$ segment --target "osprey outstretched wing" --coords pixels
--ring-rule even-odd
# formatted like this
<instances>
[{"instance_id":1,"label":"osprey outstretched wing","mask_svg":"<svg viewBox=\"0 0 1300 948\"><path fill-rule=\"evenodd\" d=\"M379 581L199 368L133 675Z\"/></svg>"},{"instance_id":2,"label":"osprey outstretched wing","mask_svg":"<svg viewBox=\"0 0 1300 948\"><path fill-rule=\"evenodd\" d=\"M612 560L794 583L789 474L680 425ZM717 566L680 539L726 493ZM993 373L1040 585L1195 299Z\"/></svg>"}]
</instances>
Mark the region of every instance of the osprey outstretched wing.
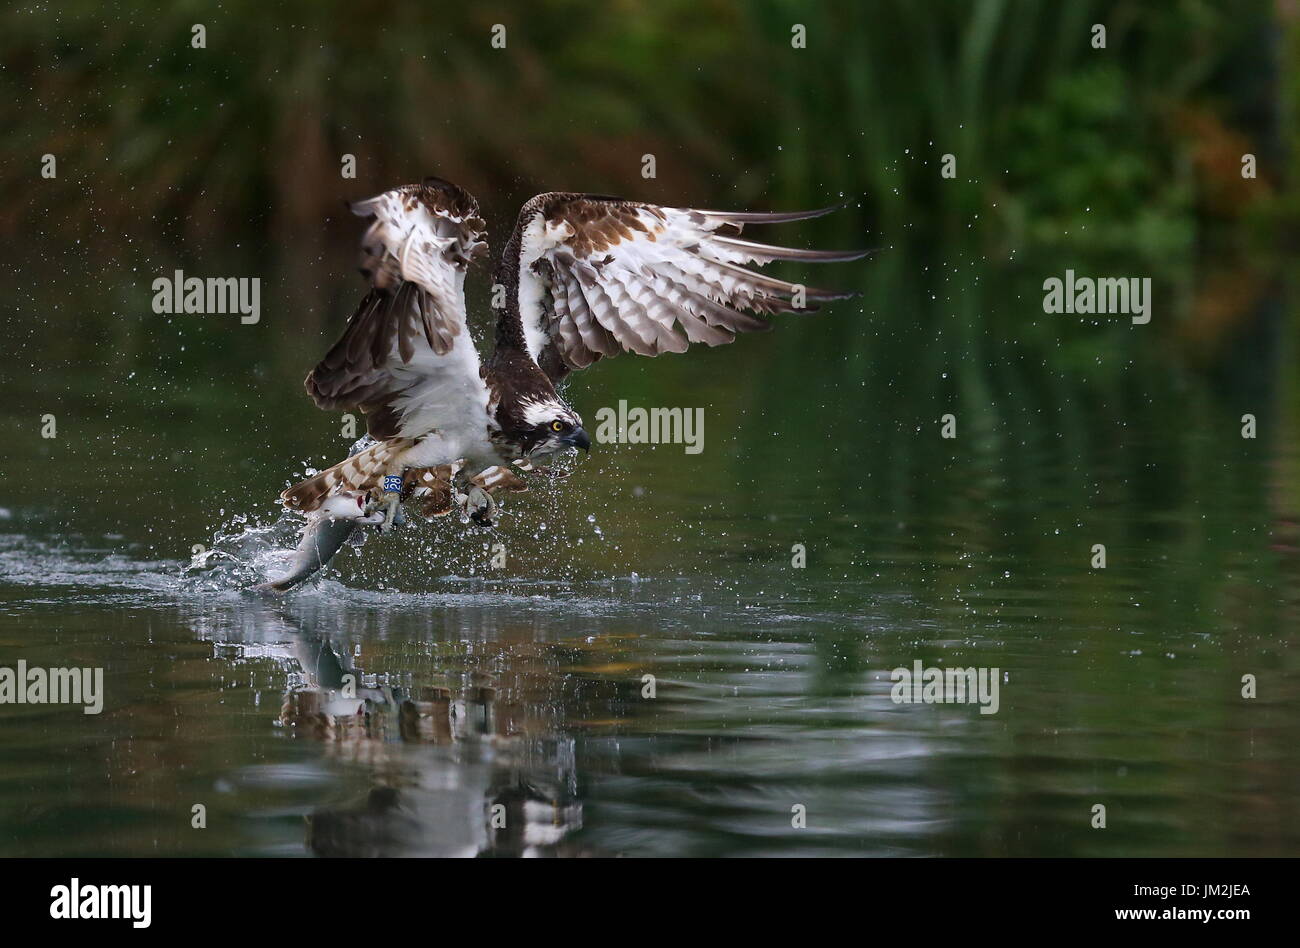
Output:
<instances>
[{"instance_id":1,"label":"osprey outstretched wing","mask_svg":"<svg viewBox=\"0 0 1300 948\"><path fill-rule=\"evenodd\" d=\"M488 250L476 200L461 188L432 177L421 184L402 187L350 206L355 214L373 219L362 240L362 272L372 284L339 340L306 378L305 387L319 408L330 410L359 407L365 414L373 438L418 437L447 418L444 410L463 411L460 399L482 391L479 357L468 332L464 291L465 272L474 258Z\"/></svg>"},{"instance_id":2,"label":"osprey outstretched wing","mask_svg":"<svg viewBox=\"0 0 1300 948\"><path fill-rule=\"evenodd\" d=\"M306 378L304 386L319 408L330 410L360 409L366 416L369 437L376 442L337 465L285 490L281 499L293 509L312 513L339 492L375 493L384 475L404 469L403 457L433 431L441 428L449 452L486 438L490 422L487 410L488 393L478 353L468 331L464 290L465 273L472 260L487 249L477 202L468 192L442 179L428 178L422 184L403 186L350 206L355 214L373 219L362 240L361 271L372 284L340 338Z\"/></svg>"},{"instance_id":3,"label":"osprey outstretched wing","mask_svg":"<svg viewBox=\"0 0 1300 948\"><path fill-rule=\"evenodd\" d=\"M772 314L813 311L817 303L856 295L793 284L750 269L775 261L851 261L866 253L790 249L739 239L744 225L796 221L826 214L835 208L793 213L729 212L675 208L594 195L561 192L538 195L525 204L499 263L496 281L506 289L497 320L496 347L489 361L481 362L468 330L463 286L468 265L487 248L476 199L455 185L434 177L352 205L355 212L372 220L362 240L362 270L371 285L338 341L306 378L306 389L321 409L359 409L366 414L369 432L346 460L291 487L281 495L287 506L313 516L290 574L264 587L283 592L324 565L359 523L375 523L382 532L399 521L401 499L419 498L421 511L433 517L459 506L476 519L490 522L495 506L492 491L527 489L512 467L535 474L546 469L535 461L591 444L580 418L553 387L571 371L625 351L647 356L730 342L737 333L766 330Z\"/></svg>"},{"instance_id":4,"label":"osprey outstretched wing","mask_svg":"<svg viewBox=\"0 0 1300 948\"><path fill-rule=\"evenodd\" d=\"M752 314L815 311L816 303L855 295L793 284L746 268L779 260L820 262L849 261L865 256L866 251L835 252L785 248L739 239L744 225L796 221L825 215L838 208L786 213L732 212L675 208L593 195L557 192L538 195L524 205L503 256L498 278L506 287L506 307L499 317L506 333L521 332L528 351L554 382L603 358L627 351L646 356L685 351L693 342L714 346L731 342L737 333L768 330L772 324Z\"/></svg>"}]
</instances>

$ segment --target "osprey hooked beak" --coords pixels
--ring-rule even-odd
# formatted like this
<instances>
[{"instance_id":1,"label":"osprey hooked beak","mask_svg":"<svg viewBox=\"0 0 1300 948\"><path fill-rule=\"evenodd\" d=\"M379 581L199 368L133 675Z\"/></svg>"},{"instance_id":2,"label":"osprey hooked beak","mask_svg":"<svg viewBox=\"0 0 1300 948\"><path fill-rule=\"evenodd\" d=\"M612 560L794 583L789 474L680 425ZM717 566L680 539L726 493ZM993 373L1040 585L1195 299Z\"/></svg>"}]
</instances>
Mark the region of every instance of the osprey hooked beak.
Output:
<instances>
[{"instance_id":1,"label":"osprey hooked beak","mask_svg":"<svg viewBox=\"0 0 1300 948\"><path fill-rule=\"evenodd\" d=\"M577 427L559 441L563 444L576 447L581 448L590 454L591 442L586 430L581 427Z\"/></svg>"}]
</instances>

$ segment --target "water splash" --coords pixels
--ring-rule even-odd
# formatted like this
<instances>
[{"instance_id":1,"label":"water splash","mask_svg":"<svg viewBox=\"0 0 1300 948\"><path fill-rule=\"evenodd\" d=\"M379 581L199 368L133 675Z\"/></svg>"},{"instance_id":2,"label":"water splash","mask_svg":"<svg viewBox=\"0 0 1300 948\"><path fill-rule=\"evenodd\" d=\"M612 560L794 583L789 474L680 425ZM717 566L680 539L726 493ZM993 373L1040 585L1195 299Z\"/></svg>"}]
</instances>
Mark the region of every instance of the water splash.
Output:
<instances>
[{"instance_id":1,"label":"water splash","mask_svg":"<svg viewBox=\"0 0 1300 948\"><path fill-rule=\"evenodd\" d=\"M193 592L214 592L246 588L288 571L304 524L303 518L285 511L275 521L260 523L245 515L236 515L217 529L210 547L199 550L183 568L178 578L182 586Z\"/></svg>"}]
</instances>

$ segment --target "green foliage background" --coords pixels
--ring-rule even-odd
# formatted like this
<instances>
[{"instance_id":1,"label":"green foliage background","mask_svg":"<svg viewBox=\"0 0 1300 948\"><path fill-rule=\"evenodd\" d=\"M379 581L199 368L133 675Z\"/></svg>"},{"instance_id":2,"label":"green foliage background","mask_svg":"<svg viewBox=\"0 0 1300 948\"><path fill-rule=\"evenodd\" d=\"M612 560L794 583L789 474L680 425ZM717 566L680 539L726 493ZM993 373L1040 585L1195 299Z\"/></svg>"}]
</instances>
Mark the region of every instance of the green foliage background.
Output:
<instances>
[{"instance_id":1,"label":"green foliage background","mask_svg":"<svg viewBox=\"0 0 1300 948\"><path fill-rule=\"evenodd\" d=\"M866 217L892 238L913 229L958 236L979 213L1005 242L1068 240L1074 245L1158 255L1186 252L1206 230L1206 217L1271 218L1281 202L1294 15L1286 4L1181 0L1166 3L1015 0L887 0L812 4L774 0L622 0L596 5L568 0L532 4L322 2L300 5L176 2L161 10L70 0L49 15L38 6L13 6L0 16L0 62L6 93L0 128L0 234L100 240L111 249L125 232L221 242L232 235L301 240L338 212L340 198L434 172L464 183L501 213L538 189L575 188L694 204L717 200L756 206L814 203L839 194L864 197ZM1242 188L1238 166L1217 159L1235 149L1260 156L1263 183ZM958 156L958 182L941 182L935 170L943 152ZM58 184L45 184L36 174L45 152L60 159ZM359 158L358 182L340 180L340 155ZM1107 48L1090 45L1093 23L1107 24ZM643 180L640 158L656 155L658 178ZM505 51L489 44L494 23L507 28ZM791 48L793 25L807 28L807 49ZM191 48L194 23L206 27L207 49Z\"/></svg>"},{"instance_id":2,"label":"green foliage background","mask_svg":"<svg viewBox=\"0 0 1300 948\"><path fill-rule=\"evenodd\" d=\"M537 490L509 501L510 570L495 583L535 596L537 578L600 582L619 607L597 621L516 610L417 608L365 646L375 669L407 668L419 684L442 683L450 656L497 638L526 659L536 639L571 633L601 659L593 678L676 655L693 697L663 720L674 742L691 728L709 756L732 741L788 768L716 754L762 801L811 782L846 825L868 813L877 821L824 845L923 854L1294 855L1300 558L1300 402L1293 246L1300 4L1262 0L875 0L808 4L775 0L607 0L601 3L175 2L161 8L68 0L0 11L0 320L8 352L0 367L0 509L13 509L22 581L0 587L23 611L7 642L28 647L58 626L90 656L119 646L150 702L159 666L213 694L210 653L161 663L141 629L188 655L196 645L190 610L118 609L117 586L139 576L141 558L173 571L232 517L274 518L276 492L304 466L335 462L349 442L299 385L356 304L362 282L352 270L359 224L342 203L432 173L463 183L482 200L497 249L525 198L552 189L590 190L681 205L777 209L851 200L846 212L770 235L800 245L878 247L874 258L809 277L864 295L728 347L653 360L618 358L580 374L569 394L583 412L618 403L706 408L708 450L601 445L560 491ZM57 818L19 822L34 853L152 851L176 824L133 836L87 787L140 787L143 800L194 800L188 781L224 768L176 766L190 754L246 759L234 732L265 739L266 708L192 701L193 739L164 763L119 756L149 724L123 715L103 757L79 754L69 767L20 722L27 773L40 774ZM865 681L903 656L1016 669L1016 711L965 745L936 724L930 774L840 766L899 723L889 712L857 729ZM359 590L442 589L447 574L482 575L478 544L445 522L342 557L342 578ZM1157 307L1150 325L1043 314L1042 280L1066 270L1152 278ZM263 321L152 314L150 280L174 270L261 278ZM782 636L811 645L797 677L756 713L755 640ZM726 776L679 766L647 791L665 837L708 806L661 809L664 782L707 804ZM68 605L69 586L50 585L67 547L81 551L108 598ZM1137 834L1092 834L1079 817L1103 790L1144 820ZM359 634L388 621L384 591L372 611L328 609L320 624ZM922 831L902 820L919 786L951 800ZM1259 711L1236 698L1243 668L1273 675ZM789 618L791 630L735 618L755 602ZM810 545L806 576L787 569L793 540ZM430 640L442 651L409 663L395 652ZM1102 538L1112 563L1089 571L1087 549ZM178 718L170 706L151 720L168 740ZM939 417L958 417L958 441L938 438ZM45 412L59 417L59 439L37 436ZM1258 416L1259 439L1240 437L1242 414ZM486 316L484 280L474 281L473 315ZM357 180L340 177L342 155L357 156ZM1245 153L1258 156L1259 178L1241 178ZM939 176L942 155L957 157L956 180ZM493 24L507 26L507 49L490 46ZM57 156L58 178L40 177L44 154ZM1106 49L1090 45L1094 23L1107 25ZM206 49L190 46L193 24L206 25ZM551 680L559 694L573 681L567 665Z\"/></svg>"}]
</instances>

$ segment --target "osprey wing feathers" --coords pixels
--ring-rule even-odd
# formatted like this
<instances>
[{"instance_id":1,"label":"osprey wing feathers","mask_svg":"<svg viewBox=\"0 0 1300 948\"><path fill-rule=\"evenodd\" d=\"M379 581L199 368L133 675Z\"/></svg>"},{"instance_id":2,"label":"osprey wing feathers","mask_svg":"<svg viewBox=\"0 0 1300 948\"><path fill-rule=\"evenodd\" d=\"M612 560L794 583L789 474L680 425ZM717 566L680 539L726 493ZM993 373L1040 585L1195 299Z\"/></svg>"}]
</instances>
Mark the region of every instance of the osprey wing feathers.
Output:
<instances>
[{"instance_id":1,"label":"osprey wing feathers","mask_svg":"<svg viewBox=\"0 0 1300 948\"><path fill-rule=\"evenodd\" d=\"M486 397L479 371L479 358L468 332L463 284L468 264L487 248L475 198L461 188L432 177L421 184L400 187L352 205L353 212L373 219L362 240L362 269L372 286L351 318L342 336L305 379L306 390L321 409L360 408L367 416L369 433L375 438L416 437L427 432L449 413L464 413L467 404L459 400L467 394Z\"/></svg>"},{"instance_id":2,"label":"osprey wing feathers","mask_svg":"<svg viewBox=\"0 0 1300 948\"><path fill-rule=\"evenodd\" d=\"M499 318L498 335L520 334L529 352L554 381L603 357L626 351L646 356L685 351L693 342L714 346L731 342L738 333L770 329L767 314L815 311L816 303L857 295L797 285L746 268L779 260L830 262L855 260L866 251L835 252L786 248L738 239L745 224L787 222L821 216L837 208L785 213L732 212L675 208L585 194L549 193L536 196L524 206L503 256L500 282L506 286L506 305Z\"/></svg>"}]
</instances>

